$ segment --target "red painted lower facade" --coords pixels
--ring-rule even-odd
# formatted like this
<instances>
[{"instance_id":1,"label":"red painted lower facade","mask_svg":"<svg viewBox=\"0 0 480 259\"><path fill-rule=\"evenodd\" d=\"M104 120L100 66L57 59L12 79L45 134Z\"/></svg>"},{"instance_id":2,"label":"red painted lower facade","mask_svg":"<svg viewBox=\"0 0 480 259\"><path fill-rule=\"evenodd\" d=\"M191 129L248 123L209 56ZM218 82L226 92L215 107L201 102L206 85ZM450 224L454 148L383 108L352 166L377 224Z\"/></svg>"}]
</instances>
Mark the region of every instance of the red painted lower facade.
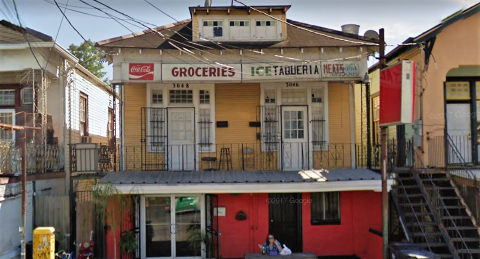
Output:
<instances>
[{"instance_id":1,"label":"red painted lower facade","mask_svg":"<svg viewBox=\"0 0 480 259\"><path fill-rule=\"evenodd\" d=\"M307 202L301 204L302 216L302 231L303 253L314 253L319 256L355 255L363 259L382 259L382 238L369 230L381 231L382 226L381 209L381 193L370 191L342 191L340 197L341 223L336 225L314 225L310 224L311 204ZM218 217L220 237L220 258L243 258L245 253L259 253L258 244L264 242L269 230L269 205L267 192L258 194L218 194L218 206L226 208L226 215ZM114 258L113 234L108 230L107 237L107 258ZM247 216L246 220L236 220L235 215L242 210ZM302 193L302 200L310 200L310 193ZM121 252L117 249L117 259ZM117 232L117 243L120 237Z\"/></svg>"}]
</instances>

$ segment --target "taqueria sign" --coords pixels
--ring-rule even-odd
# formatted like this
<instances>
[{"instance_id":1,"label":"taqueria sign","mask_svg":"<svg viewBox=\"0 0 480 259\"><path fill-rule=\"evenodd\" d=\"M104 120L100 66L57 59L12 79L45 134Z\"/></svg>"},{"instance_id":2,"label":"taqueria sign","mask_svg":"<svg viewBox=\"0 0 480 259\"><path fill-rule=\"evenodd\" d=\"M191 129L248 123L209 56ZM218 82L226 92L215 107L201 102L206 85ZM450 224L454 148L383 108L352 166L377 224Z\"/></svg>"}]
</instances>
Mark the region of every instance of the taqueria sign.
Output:
<instances>
[{"instance_id":1,"label":"taqueria sign","mask_svg":"<svg viewBox=\"0 0 480 259\"><path fill-rule=\"evenodd\" d=\"M300 62L264 63L222 64L171 64L149 63L122 63L122 81L166 82L219 82L224 81L231 82L233 81L240 82L272 80L333 80L337 79L354 80L362 79L366 69L366 64L362 64L361 60L352 60L348 61L330 61L306 63Z\"/></svg>"}]
</instances>

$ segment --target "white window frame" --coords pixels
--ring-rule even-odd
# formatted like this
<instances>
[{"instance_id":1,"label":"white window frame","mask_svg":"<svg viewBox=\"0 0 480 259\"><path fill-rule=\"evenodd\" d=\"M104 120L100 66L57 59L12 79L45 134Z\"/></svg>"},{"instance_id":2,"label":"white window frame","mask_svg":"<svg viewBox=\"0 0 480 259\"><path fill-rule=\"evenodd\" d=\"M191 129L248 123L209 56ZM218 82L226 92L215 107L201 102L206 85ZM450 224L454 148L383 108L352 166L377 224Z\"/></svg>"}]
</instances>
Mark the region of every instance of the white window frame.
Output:
<instances>
[{"instance_id":1,"label":"white window frame","mask_svg":"<svg viewBox=\"0 0 480 259\"><path fill-rule=\"evenodd\" d=\"M193 90L193 103L178 103L170 104L169 96L170 90L182 90L174 86L179 84L164 84L152 83L147 85L147 107L156 108L166 108L195 107L195 144L199 147L200 135L200 126L198 122L200 114L199 113L200 109L210 107L211 134L210 136L212 145L210 149L202 149L204 150L197 149L199 153L209 153L216 152L216 147L215 106L215 84L189 84L188 90ZM208 90L210 95L210 104L200 104L200 99L199 94L200 90ZM152 99L152 94L154 90L161 90L163 94L162 103L160 104L153 104ZM150 135L150 125L148 122L147 129L147 135ZM165 125L168 129L168 121L166 121ZM148 112L147 117L147 122L150 115ZM159 152L151 150L153 151L148 150L148 152Z\"/></svg>"},{"instance_id":2,"label":"white window frame","mask_svg":"<svg viewBox=\"0 0 480 259\"><path fill-rule=\"evenodd\" d=\"M16 115L15 109L0 109L0 117L2 113L3 114L10 113L12 116L12 125L16 125L16 118L15 113ZM15 143L15 130L13 130L12 133L12 137L11 142L14 143ZM0 141L8 141L5 139L0 139Z\"/></svg>"},{"instance_id":3,"label":"white window frame","mask_svg":"<svg viewBox=\"0 0 480 259\"><path fill-rule=\"evenodd\" d=\"M329 113L328 82L299 82L299 88L306 88L306 101L303 103L290 103L286 104L282 103L282 89L291 88L286 86L285 82L280 83L261 83L260 106L264 107L270 105L280 106L299 105L308 105L308 119L307 123L308 127L308 139L310 144L313 151L328 151L329 149ZM323 149L313 149L313 131L312 127L311 122L313 107L311 97L312 92L312 88L320 88L321 86L323 89L323 109L325 122L324 123L324 134L323 138L326 144ZM276 89L276 104L265 104L265 90L269 90L272 89ZM281 134L283 129L281 124L279 121L279 134ZM266 151L263 142L262 138L262 151ZM264 130L264 126L262 122L261 127L261 132L265 131ZM260 119L263 123L263 114L260 114ZM279 137L279 143L281 140L281 135ZM279 116L283 116L280 113Z\"/></svg>"},{"instance_id":4,"label":"white window frame","mask_svg":"<svg viewBox=\"0 0 480 259\"><path fill-rule=\"evenodd\" d=\"M34 102L34 100L35 94L33 93L34 89L33 87L26 87L21 89L21 96L22 104L33 104ZM32 90L32 101L30 102L26 102L25 99L25 90L28 90L26 89Z\"/></svg>"},{"instance_id":5,"label":"white window frame","mask_svg":"<svg viewBox=\"0 0 480 259\"><path fill-rule=\"evenodd\" d=\"M215 19L214 18L210 19L202 20L200 21L202 30L201 31L201 37L212 39L224 39L226 35L226 28L228 27L229 23L227 25L226 22L224 19ZM222 36L215 36L214 28L216 27L221 27L222 29ZM217 26L211 25L213 26L205 25L203 24L206 22L221 22L222 24L221 26ZM204 32L205 28L211 28L212 30L212 34L207 36L205 36L203 32Z\"/></svg>"},{"instance_id":6,"label":"white window frame","mask_svg":"<svg viewBox=\"0 0 480 259\"><path fill-rule=\"evenodd\" d=\"M15 106L16 100L16 90L14 89L0 89L0 92L13 92L14 94L13 104L0 104L0 108L2 106Z\"/></svg>"}]
</instances>

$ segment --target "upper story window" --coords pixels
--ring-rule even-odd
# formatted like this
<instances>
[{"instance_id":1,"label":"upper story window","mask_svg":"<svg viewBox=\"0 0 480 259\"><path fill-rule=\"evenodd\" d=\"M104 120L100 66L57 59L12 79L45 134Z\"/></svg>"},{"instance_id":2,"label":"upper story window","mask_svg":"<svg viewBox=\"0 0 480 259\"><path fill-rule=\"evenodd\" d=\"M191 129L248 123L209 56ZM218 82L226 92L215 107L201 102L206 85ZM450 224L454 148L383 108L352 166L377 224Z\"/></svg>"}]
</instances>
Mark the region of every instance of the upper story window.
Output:
<instances>
[{"instance_id":1,"label":"upper story window","mask_svg":"<svg viewBox=\"0 0 480 259\"><path fill-rule=\"evenodd\" d=\"M229 28L230 34L230 38L233 39L246 39L251 37L250 28L250 21L246 20L233 20L229 22L230 27Z\"/></svg>"},{"instance_id":2,"label":"upper story window","mask_svg":"<svg viewBox=\"0 0 480 259\"><path fill-rule=\"evenodd\" d=\"M15 125L15 110L13 109L0 109L0 123ZM0 141L5 141L14 142L15 140L15 131L9 130L1 130L0 133Z\"/></svg>"},{"instance_id":3,"label":"upper story window","mask_svg":"<svg viewBox=\"0 0 480 259\"><path fill-rule=\"evenodd\" d=\"M200 90L199 93L199 100L200 104L210 104L210 95L209 90Z\"/></svg>"},{"instance_id":4,"label":"upper story window","mask_svg":"<svg viewBox=\"0 0 480 259\"><path fill-rule=\"evenodd\" d=\"M276 89L266 89L264 90L265 100L265 105L271 104L275 104L276 102Z\"/></svg>"},{"instance_id":5,"label":"upper story window","mask_svg":"<svg viewBox=\"0 0 480 259\"><path fill-rule=\"evenodd\" d=\"M3 106L11 106L15 105L15 90L13 89L9 89L5 90L0 90L0 105Z\"/></svg>"},{"instance_id":6,"label":"upper story window","mask_svg":"<svg viewBox=\"0 0 480 259\"><path fill-rule=\"evenodd\" d=\"M218 37L223 37L223 21L203 21L203 36L207 38Z\"/></svg>"},{"instance_id":7,"label":"upper story window","mask_svg":"<svg viewBox=\"0 0 480 259\"><path fill-rule=\"evenodd\" d=\"M192 104L193 102L193 91L191 90L170 90L170 104Z\"/></svg>"},{"instance_id":8,"label":"upper story window","mask_svg":"<svg viewBox=\"0 0 480 259\"><path fill-rule=\"evenodd\" d=\"M86 94L82 93L80 93L79 115L80 131L80 135L83 136L88 136L88 97Z\"/></svg>"},{"instance_id":9,"label":"upper story window","mask_svg":"<svg viewBox=\"0 0 480 259\"><path fill-rule=\"evenodd\" d=\"M277 34L277 25L276 21L258 20L256 22L255 33L255 37L261 39L276 39L278 35Z\"/></svg>"},{"instance_id":10,"label":"upper story window","mask_svg":"<svg viewBox=\"0 0 480 259\"><path fill-rule=\"evenodd\" d=\"M32 87L22 88L22 104L33 104L33 89Z\"/></svg>"},{"instance_id":11,"label":"upper story window","mask_svg":"<svg viewBox=\"0 0 480 259\"><path fill-rule=\"evenodd\" d=\"M152 97L151 95L152 100L152 104L160 104L160 106L163 102L163 95L162 90L152 90Z\"/></svg>"}]
</instances>

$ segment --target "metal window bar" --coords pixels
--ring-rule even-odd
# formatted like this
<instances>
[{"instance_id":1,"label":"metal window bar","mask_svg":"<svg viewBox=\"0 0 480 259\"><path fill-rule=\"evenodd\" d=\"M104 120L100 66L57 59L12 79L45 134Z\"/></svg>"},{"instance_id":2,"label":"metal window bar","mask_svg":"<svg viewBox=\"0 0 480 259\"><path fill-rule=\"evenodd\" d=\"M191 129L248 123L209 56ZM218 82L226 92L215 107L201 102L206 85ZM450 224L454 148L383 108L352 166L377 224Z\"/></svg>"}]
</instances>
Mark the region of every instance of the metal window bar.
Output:
<instances>
[{"instance_id":1,"label":"metal window bar","mask_svg":"<svg viewBox=\"0 0 480 259\"><path fill-rule=\"evenodd\" d=\"M279 123L280 119L280 106L267 105L260 107L261 121L261 130L260 137L263 145L262 149L268 152L275 151L279 151L280 135L280 130L281 128Z\"/></svg>"},{"instance_id":2,"label":"metal window bar","mask_svg":"<svg viewBox=\"0 0 480 259\"><path fill-rule=\"evenodd\" d=\"M200 109L199 112L199 118L198 122L199 126L199 137L200 137L199 141L200 151L210 151L213 144L212 142L211 135L211 129L212 123L210 113L210 109Z\"/></svg>"},{"instance_id":3,"label":"metal window bar","mask_svg":"<svg viewBox=\"0 0 480 259\"><path fill-rule=\"evenodd\" d=\"M141 126L141 158L142 170L167 170L167 165L166 161L168 161L167 153L165 151L165 147L167 144L167 108L160 108L142 107Z\"/></svg>"}]
</instances>

